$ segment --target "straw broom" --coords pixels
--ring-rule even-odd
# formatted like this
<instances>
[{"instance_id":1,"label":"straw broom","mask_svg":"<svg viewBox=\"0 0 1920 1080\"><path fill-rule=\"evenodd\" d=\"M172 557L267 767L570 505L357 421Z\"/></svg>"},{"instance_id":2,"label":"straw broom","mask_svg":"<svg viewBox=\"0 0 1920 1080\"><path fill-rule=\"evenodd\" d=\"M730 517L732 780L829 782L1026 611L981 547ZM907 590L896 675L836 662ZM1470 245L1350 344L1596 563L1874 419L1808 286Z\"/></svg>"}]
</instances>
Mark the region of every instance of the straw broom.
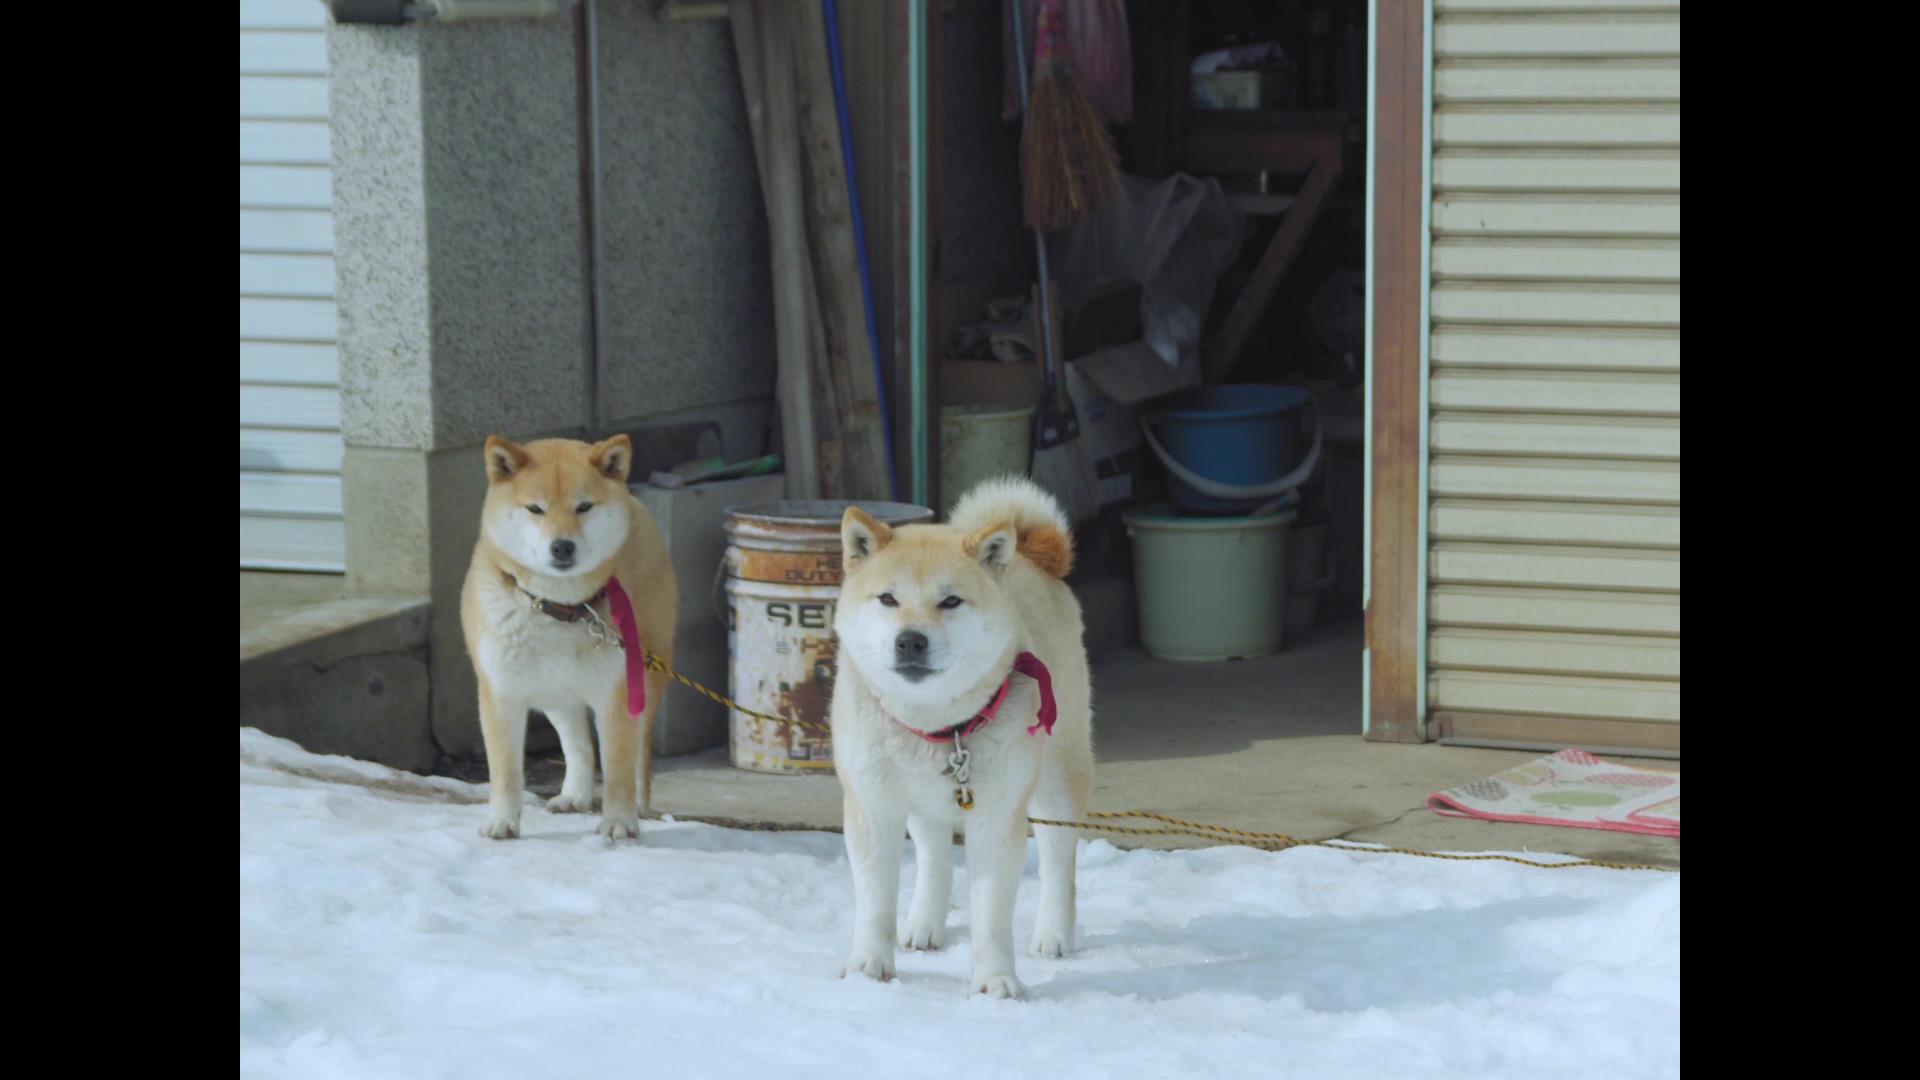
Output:
<instances>
[{"instance_id":1,"label":"straw broom","mask_svg":"<svg viewBox=\"0 0 1920 1080\"><path fill-rule=\"evenodd\" d=\"M1061 229L1104 207L1119 189L1118 156L1112 140L1077 81L1070 65L1064 22L1059 0L1039 0L1034 69L1021 148L1021 164L1026 224L1047 233ZM1019 0L1014 0L1016 21L1022 18Z\"/></svg>"}]
</instances>

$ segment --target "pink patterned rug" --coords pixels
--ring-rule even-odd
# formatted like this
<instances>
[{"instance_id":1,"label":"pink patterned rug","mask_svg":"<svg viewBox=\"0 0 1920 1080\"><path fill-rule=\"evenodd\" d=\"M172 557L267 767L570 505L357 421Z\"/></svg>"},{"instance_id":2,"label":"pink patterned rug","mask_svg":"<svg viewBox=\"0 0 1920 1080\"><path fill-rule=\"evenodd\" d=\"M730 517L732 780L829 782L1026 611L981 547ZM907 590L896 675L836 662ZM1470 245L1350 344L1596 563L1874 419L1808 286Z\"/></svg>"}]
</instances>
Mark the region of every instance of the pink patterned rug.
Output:
<instances>
[{"instance_id":1,"label":"pink patterned rug","mask_svg":"<svg viewBox=\"0 0 1920 1080\"><path fill-rule=\"evenodd\" d=\"M1566 749L1485 779L1430 795L1427 805L1437 813L1447 816L1596 829L1676 837L1680 835L1680 773L1609 763L1579 750Z\"/></svg>"}]
</instances>

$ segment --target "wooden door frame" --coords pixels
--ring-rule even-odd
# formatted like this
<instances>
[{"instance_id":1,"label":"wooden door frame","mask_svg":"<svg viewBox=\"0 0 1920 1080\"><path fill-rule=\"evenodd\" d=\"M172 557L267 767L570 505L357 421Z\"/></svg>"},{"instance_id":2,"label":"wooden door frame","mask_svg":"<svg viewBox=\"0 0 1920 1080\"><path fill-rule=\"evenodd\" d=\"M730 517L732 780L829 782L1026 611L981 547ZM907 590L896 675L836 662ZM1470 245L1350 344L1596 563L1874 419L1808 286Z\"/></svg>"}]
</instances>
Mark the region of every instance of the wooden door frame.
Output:
<instances>
[{"instance_id":1,"label":"wooden door frame","mask_svg":"<svg viewBox=\"0 0 1920 1080\"><path fill-rule=\"evenodd\" d=\"M1368 196L1367 307L1366 556L1363 730L1370 741L1417 742L1426 739L1427 442L1428 230L1431 94L1431 0L1373 0L1369 3Z\"/></svg>"}]
</instances>

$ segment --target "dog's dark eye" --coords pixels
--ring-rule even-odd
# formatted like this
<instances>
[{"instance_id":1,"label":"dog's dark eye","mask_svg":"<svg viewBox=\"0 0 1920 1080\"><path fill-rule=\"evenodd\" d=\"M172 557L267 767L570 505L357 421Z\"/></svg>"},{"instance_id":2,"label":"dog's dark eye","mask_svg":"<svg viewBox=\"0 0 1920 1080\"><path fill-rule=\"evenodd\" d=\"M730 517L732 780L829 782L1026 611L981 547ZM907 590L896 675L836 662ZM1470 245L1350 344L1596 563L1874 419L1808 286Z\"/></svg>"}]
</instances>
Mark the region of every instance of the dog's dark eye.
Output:
<instances>
[{"instance_id":1,"label":"dog's dark eye","mask_svg":"<svg viewBox=\"0 0 1920 1080\"><path fill-rule=\"evenodd\" d=\"M954 596L948 596L938 605L943 609L951 609L956 608L963 603L962 597Z\"/></svg>"},{"instance_id":2,"label":"dog's dark eye","mask_svg":"<svg viewBox=\"0 0 1920 1080\"><path fill-rule=\"evenodd\" d=\"M889 607L897 607L897 599L890 593L881 593L878 598L883 605Z\"/></svg>"},{"instance_id":3,"label":"dog's dark eye","mask_svg":"<svg viewBox=\"0 0 1920 1080\"><path fill-rule=\"evenodd\" d=\"M539 506L530 504L525 508L531 513L535 515L544 515L544 510Z\"/></svg>"},{"instance_id":4,"label":"dog's dark eye","mask_svg":"<svg viewBox=\"0 0 1920 1080\"><path fill-rule=\"evenodd\" d=\"M590 502L581 502L576 508L576 514L583 514L592 509L594 504Z\"/></svg>"}]
</instances>

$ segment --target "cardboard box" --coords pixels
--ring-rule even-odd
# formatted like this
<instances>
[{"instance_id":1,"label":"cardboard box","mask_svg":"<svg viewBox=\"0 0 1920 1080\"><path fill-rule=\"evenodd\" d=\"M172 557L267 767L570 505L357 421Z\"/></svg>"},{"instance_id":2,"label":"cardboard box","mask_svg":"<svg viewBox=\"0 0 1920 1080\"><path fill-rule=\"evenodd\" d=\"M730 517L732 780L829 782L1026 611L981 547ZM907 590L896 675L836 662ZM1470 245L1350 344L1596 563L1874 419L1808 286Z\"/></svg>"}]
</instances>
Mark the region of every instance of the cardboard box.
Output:
<instances>
[{"instance_id":1,"label":"cardboard box","mask_svg":"<svg viewBox=\"0 0 1920 1080\"><path fill-rule=\"evenodd\" d=\"M1273 107L1278 96L1280 80L1277 72L1260 70L1224 71L1191 75L1190 98L1192 106L1197 109L1215 111L1258 110Z\"/></svg>"},{"instance_id":2,"label":"cardboard box","mask_svg":"<svg viewBox=\"0 0 1920 1080\"><path fill-rule=\"evenodd\" d=\"M1191 381L1141 341L1098 351L1066 363L1066 386L1079 415L1087 459L1095 474L1091 479L1102 506L1149 494L1148 487L1156 473L1148 467L1146 448L1139 427L1140 406L1190 387Z\"/></svg>"}]
</instances>

